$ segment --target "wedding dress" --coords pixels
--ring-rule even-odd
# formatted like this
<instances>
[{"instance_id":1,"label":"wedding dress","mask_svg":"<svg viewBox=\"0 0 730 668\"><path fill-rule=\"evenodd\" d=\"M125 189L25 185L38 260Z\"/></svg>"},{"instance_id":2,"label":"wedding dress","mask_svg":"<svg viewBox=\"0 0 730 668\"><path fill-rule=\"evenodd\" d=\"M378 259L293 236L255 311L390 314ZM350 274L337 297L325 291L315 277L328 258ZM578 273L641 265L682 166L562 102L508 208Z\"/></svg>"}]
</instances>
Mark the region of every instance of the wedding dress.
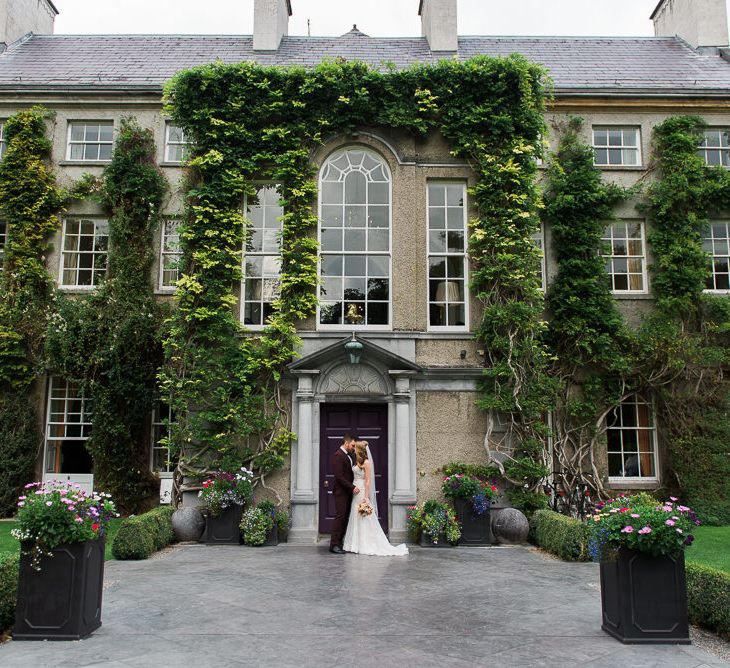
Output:
<instances>
[{"instance_id":1,"label":"wedding dress","mask_svg":"<svg viewBox=\"0 0 730 668\"><path fill-rule=\"evenodd\" d=\"M396 546L391 545L381 527L375 512L369 515L361 515L357 509L358 505L365 500L365 477L364 470L357 466L353 466L354 479L353 484L361 491L353 497L347 531L343 543L343 551L366 555L379 556L406 556L408 552L408 547L404 544Z\"/></svg>"}]
</instances>

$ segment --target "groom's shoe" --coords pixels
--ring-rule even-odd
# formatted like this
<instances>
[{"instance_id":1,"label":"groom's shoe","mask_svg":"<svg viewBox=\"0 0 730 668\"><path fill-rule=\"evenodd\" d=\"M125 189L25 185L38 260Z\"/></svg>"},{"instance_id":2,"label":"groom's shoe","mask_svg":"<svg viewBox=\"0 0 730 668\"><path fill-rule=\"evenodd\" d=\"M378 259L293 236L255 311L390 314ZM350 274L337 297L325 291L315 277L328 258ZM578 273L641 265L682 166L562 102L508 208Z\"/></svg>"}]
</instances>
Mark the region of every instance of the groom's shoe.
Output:
<instances>
[{"instance_id":1,"label":"groom's shoe","mask_svg":"<svg viewBox=\"0 0 730 668\"><path fill-rule=\"evenodd\" d=\"M330 552L336 554L345 554L345 551L340 546L336 545L332 546L330 546L329 551Z\"/></svg>"}]
</instances>

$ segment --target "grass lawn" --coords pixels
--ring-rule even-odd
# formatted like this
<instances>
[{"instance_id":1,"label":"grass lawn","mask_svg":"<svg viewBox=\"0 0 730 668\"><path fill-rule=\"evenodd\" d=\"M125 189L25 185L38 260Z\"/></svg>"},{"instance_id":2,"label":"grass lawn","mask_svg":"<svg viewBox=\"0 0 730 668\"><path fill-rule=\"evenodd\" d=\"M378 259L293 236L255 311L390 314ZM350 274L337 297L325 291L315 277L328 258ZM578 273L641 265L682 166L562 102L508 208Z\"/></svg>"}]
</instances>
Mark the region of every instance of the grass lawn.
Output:
<instances>
[{"instance_id":1,"label":"grass lawn","mask_svg":"<svg viewBox=\"0 0 730 668\"><path fill-rule=\"evenodd\" d=\"M14 520L0 520L0 555L10 553L14 553L18 551L18 542L10 534L11 529L15 526ZM108 526L107 538L105 548L105 556L106 560L113 559L111 552L111 546L113 539L121 524L124 518L116 518L111 520Z\"/></svg>"},{"instance_id":2,"label":"grass lawn","mask_svg":"<svg viewBox=\"0 0 730 668\"><path fill-rule=\"evenodd\" d=\"M709 566L730 573L730 526L718 527L701 526L694 529L695 542L685 553L688 562Z\"/></svg>"}]
</instances>

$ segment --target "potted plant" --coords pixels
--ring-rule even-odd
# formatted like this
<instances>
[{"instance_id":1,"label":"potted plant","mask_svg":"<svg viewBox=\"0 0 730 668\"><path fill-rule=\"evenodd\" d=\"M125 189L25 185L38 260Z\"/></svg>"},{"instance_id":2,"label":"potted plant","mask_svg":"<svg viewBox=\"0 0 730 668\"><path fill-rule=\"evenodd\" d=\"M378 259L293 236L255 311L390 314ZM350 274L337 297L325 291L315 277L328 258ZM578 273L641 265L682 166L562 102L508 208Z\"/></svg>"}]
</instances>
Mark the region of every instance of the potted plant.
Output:
<instances>
[{"instance_id":1,"label":"potted plant","mask_svg":"<svg viewBox=\"0 0 730 668\"><path fill-rule=\"evenodd\" d=\"M693 542L692 528L700 523L691 509L678 503L675 497L661 504L645 493L633 496L621 496L614 500L597 504L595 513L590 521L590 552L594 559L600 562L603 630L625 643L647 643L690 644L689 634L684 555L684 549Z\"/></svg>"},{"instance_id":2,"label":"potted plant","mask_svg":"<svg viewBox=\"0 0 730 668\"><path fill-rule=\"evenodd\" d=\"M428 500L421 506L413 506L408 508L407 525L410 537L415 541L419 541L422 547L449 547L457 544L461 536L461 529L453 510L441 502L434 500Z\"/></svg>"},{"instance_id":3,"label":"potted plant","mask_svg":"<svg viewBox=\"0 0 730 668\"><path fill-rule=\"evenodd\" d=\"M105 533L108 521L117 515L115 506L108 494L88 494L75 484L53 481L46 483L35 482L27 485L18 502L17 527L11 533L21 544L16 615L13 636L14 640L77 640L87 637L101 625Z\"/></svg>"},{"instance_id":4,"label":"potted plant","mask_svg":"<svg viewBox=\"0 0 730 668\"><path fill-rule=\"evenodd\" d=\"M278 544L280 524L285 522L288 526L288 514L277 512L274 504L269 501L263 501L255 507L244 512L240 525L240 529L244 544L251 546L274 546Z\"/></svg>"},{"instance_id":5,"label":"potted plant","mask_svg":"<svg viewBox=\"0 0 730 668\"><path fill-rule=\"evenodd\" d=\"M204 515L206 523L205 528L201 541L207 544L237 544L241 543L240 526L244 505L251 499L253 474L250 470L243 468L234 473L219 470L203 482L203 488L198 495L202 501Z\"/></svg>"},{"instance_id":6,"label":"potted plant","mask_svg":"<svg viewBox=\"0 0 730 668\"><path fill-rule=\"evenodd\" d=\"M452 500L455 508L456 516L462 528L461 544L470 545L487 545L495 542L491 529L490 511L492 502L498 495L497 487L482 479L475 476L458 473L444 477L442 484L442 491L445 497Z\"/></svg>"}]
</instances>

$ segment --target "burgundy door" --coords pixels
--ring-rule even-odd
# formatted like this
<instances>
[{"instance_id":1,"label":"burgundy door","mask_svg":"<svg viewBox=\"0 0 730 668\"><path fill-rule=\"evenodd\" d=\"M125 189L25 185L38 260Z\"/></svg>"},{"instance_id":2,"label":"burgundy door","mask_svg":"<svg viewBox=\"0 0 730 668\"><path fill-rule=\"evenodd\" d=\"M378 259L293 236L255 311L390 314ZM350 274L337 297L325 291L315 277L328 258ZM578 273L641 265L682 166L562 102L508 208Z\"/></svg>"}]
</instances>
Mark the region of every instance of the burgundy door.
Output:
<instances>
[{"instance_id":1,"label":"burgundy door","mask_svg":"<svg viewBox=\"0 0 730 668\"><path fill-rule=\"evenodd\" d=\"M388 494L388 481L387 404L342 404L321 404L320 415L320 487L319 510L319 533L331 533L331 525L335 511L332 491L334 478L331 465L332 454L342 445L342 436L349 432L356 438L368 441L375 464L378 514L383 531L387 532Z\"/></svg>"}]
</instances>

